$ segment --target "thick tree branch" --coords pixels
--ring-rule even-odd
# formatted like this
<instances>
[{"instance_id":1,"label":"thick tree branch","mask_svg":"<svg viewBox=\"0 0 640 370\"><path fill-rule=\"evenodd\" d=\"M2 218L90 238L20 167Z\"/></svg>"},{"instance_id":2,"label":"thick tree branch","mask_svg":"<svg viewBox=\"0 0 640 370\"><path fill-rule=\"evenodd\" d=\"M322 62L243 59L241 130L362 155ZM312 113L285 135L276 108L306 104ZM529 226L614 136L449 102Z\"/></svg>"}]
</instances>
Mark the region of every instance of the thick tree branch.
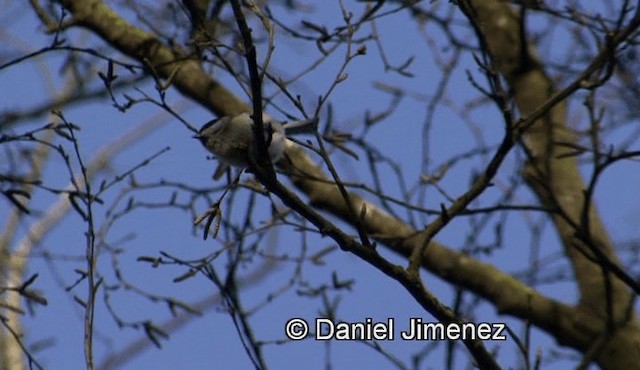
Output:
<instances>
[{"instance_id":1,"label":"thick tree branch","mask_svg":"<svg viewBox=\"0 0 640 370\"><path fill-rule=\"evenodd\" d=\"M232 115L248 110L247 105L241 101L217 81L212 79L207 76L198 60L167 47L155 36L131 25L99 0L76 1L72 0L62 0L61 4L73 14L74 23L88 29L97 34L119 51L145 64L148 68L152 68L160 77L167 78L173 74L172 80L175 87L180 91L209 109L218 115Z\"/></svg>"},{"instance_id":2,"label":"thick tree branch","mask_svg":"<svg viewBox=\"0 0 640 370\"><path fill-rule=\"evenodd\" d=\"M584 198L586 187L575 156L561 156L563 148L558 143L575 143L576 139L567 124L566 109L566 98L581 88L596 88L604 82L599 72L608 70L615 61L616 48L640 27L640 11L635 14L625 27L607 36L602 49L593 59L590 65L567 87L558 91L539 61L535 60L532 49L520 32L524 20L507 3L498 1L461 1L459 5L476 30L480 39L499 71L505 78L513 91L518 109L529 124L519 128L524 131L524 144L529 157L525 170L525 178L544 206L559 210L551 216L574 271L580 292L580 313L594 322L600 322L601 328L590 335L614 336L604 331L604 322L608 321L616 327L625 327L633 331L639 329L635 317L629 318L629 310L633 300L628 288L622 280L614 277L615 271L605 268L609 264L621 265L609 236L593 203ZM610 366L622 349L617 341L611 340L609 346L594 357L604 366ZM632 346L627 351L639 354L633 361L640 364L640 354L633 344L638 345L640 338L636 332L636 339L620 341ZM590 256L595 253L601 259ZM617 363L618 368L626 368Z\"/></svg>"}]
</instances>

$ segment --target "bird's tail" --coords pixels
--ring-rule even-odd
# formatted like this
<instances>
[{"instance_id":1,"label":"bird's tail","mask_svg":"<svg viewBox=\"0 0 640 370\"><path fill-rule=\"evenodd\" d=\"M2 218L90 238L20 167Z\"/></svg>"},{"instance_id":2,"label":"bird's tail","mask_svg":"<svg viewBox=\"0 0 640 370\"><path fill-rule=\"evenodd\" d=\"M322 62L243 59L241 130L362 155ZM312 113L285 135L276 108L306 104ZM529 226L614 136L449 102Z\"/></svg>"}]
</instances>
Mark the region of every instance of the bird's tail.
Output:
<instances>
[{"instance_id":1,"label":"bird's tail","mask_svg":"<svg viewBox=\"0 0 640 370\"><path fill-rule=\"evenodd\" d=\"M311 134L317 132L318 128L319 121L318 117L314 117L308 119L292 121L288 122L283 125L286 135Z\"/></svg>"}]
</instances>

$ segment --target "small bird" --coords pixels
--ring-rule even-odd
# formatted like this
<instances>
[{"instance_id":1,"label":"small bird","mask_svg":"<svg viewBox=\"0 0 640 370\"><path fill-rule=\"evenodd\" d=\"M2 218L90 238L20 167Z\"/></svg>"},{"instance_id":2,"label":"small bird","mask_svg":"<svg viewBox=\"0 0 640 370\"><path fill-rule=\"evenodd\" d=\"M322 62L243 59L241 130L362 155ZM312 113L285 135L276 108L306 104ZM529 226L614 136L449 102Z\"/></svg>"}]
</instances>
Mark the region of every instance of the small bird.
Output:
<instances>
[{"instance_id":1,"label":"small bird","mask_svg":"<svg viewBox=\"0 0 640 370\"><path fill-rule=\"evenodd\" d=\"M252 126L254 122L249 113L241 113L232 117L224 116L210 121L202 126L195 138L199 139L201 143L223 163L230 166L245 168L249 166L251 156L255 158L253 141L254 137ZM314 133L318 126L318 117L290 122L284 124L275 120L263 112L264 133L270 159L274 163L283 157L287 135L304 134Z\"/></svg>"}]
</instances>

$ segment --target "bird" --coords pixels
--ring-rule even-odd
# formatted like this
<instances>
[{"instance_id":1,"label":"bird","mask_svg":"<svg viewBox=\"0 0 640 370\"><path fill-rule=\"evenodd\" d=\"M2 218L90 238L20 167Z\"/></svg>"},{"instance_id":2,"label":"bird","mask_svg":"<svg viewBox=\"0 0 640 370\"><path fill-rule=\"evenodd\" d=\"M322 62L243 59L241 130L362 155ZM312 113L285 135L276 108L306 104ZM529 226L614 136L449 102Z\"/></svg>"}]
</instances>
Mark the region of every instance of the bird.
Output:
<instances>
[{"instance_id":1,"label":"bird","mask_svg":"<svg viewBox=\"0 0 640 370\"><path fill-rule=\"evenodd\" d=\"M254 122L250 114L245 112L232 116L223 116L206 122L194 137L198 139L207 150L216 156L221 163L232 167L247 168L253 158L255 162L254 134L252 126ZM272 163L275 163L283 157L288 135L309 134L317 131L318 123L318 117L282 123L272 118L267 114L263 112L264 135L268 153Z\"/></svg>"}]
</instances>

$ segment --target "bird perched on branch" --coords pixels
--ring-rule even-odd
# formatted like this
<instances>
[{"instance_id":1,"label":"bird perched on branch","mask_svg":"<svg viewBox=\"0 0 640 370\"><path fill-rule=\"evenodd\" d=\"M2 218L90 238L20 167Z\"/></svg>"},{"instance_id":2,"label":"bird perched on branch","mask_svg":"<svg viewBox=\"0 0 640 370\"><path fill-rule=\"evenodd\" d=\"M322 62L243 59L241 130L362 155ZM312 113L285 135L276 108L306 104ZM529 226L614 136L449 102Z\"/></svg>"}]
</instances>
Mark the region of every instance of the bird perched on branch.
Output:
<instances>
[{"instance_id":1,"label":"bird perched on branch","mask_svg":"<svg viewBox=\"0 0 640 370\"><path fill-rule=\"evenodd\" d=\"M234 116L224 116L210 121L202 126L195 138L199 139L201 143L223 163L230 166L245 168L249 166L251 157L255 160L254 134L252 126L254 123L250 113L241 113ZM318 117L284 123L275 120L263 112L264 137L270 159L274 163L283 157L287 136L299 134L309 134L317 131L318 123Z\"/></svg>"}]
</instances>

